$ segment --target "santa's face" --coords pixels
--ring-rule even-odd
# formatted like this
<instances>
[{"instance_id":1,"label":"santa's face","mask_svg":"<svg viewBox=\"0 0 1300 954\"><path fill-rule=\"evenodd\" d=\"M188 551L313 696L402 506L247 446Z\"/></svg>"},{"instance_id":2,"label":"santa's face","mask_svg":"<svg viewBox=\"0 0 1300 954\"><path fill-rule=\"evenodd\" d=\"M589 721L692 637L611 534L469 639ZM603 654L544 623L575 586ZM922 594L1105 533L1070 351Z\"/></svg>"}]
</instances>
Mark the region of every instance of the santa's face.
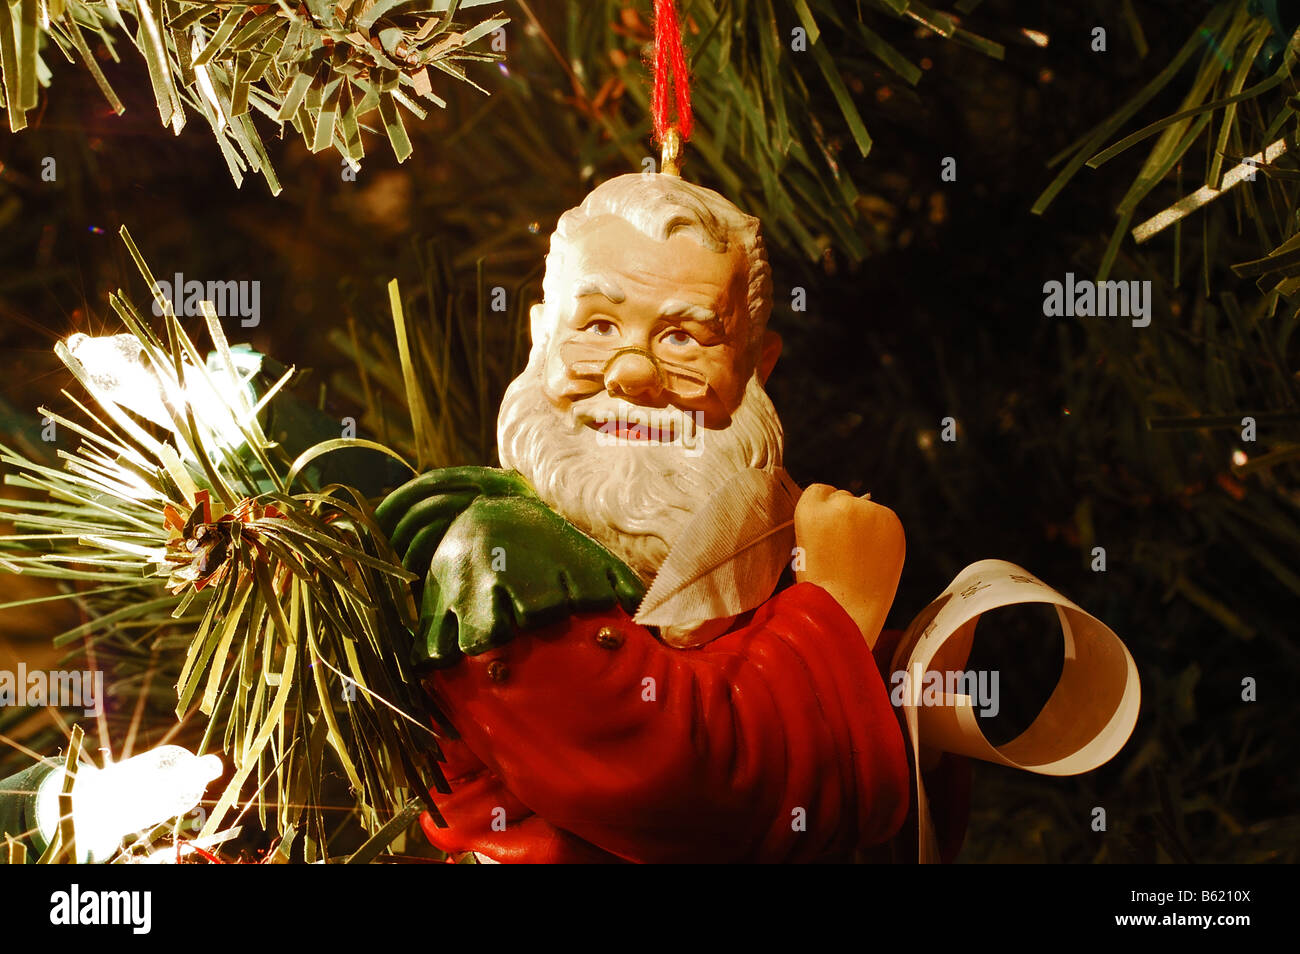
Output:
<instances>
[{"instance_id":1,"label":"santa's face","mask_svg":"<svg viewBox=\"0 0 1300 954\"><path fill-rule=\"evenodd\" d=\"M558 261L551 264L562 272L551 286L565 289L558 301L548 301L539 317L543 325L534 329L535 340L544 339L544 394L560 411L571 412L582 425L610 433L608 397L649 409L672 409L652 419L670 422L685 415L712 429L725 427L743 399L747 382L754 371L747 297L747 261L738 241L722 252L709 251L690 232L678 231L662 242L646 235L618 216L606 215L590 219L572 233ZM633 439L646 431L626 430L617 422L613 425L618 436ZM674 436L655 431L656 438Z\"/></svg>"},{"instance_id":2,"label":"santa's face","mask_svg":"<svg viewBox=\"0 0 1300 954\"><path fill-rule=\"evenodd\" d=\"M762 383L780 345L773 335L759 369L749 347L750 329L746 295L748 264L738 241L725 253L710 252L688 233L677 232L664 242L644 235L621 219L609 216L589 220L548 264L547 288L552 299L533 310L533 347L528 366L506 391L498 422L498 448L502 465L522 473L544 501L613 551L646 580L654 577L669 547L710 494L743 468L775 469L782 464L782 427Z\"/></svg>"}]
</instances>

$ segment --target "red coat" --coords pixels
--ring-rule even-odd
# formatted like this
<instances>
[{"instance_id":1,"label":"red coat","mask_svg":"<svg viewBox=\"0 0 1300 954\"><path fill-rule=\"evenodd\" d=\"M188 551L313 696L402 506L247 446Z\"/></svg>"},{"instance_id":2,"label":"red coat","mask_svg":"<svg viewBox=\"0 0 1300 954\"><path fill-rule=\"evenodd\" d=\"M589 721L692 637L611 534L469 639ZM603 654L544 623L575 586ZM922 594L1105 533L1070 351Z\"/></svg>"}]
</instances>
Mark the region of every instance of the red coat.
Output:
<instances>
[{"instance_id":1,"label":"red coat","mask_svg":"<svg viewBox=\"0 0 1300 954\"><path fill-rule=\"evenodd\" d=\"M426 814L422 827L435 846L452 853L472 850L502 862L703 861L801 862L847 860L857 849L882 843L898 832L909 810L909 775L904 740L875 661L851 618L824 589L804 582L779 592L736 629L696 650L668 648L620 609L574 616L563 623L522 634L507 645L432 674L426 684L464 740L444 745L452 795L435 795L449 828L437 828Z\"/></svg>"}]
</instances>

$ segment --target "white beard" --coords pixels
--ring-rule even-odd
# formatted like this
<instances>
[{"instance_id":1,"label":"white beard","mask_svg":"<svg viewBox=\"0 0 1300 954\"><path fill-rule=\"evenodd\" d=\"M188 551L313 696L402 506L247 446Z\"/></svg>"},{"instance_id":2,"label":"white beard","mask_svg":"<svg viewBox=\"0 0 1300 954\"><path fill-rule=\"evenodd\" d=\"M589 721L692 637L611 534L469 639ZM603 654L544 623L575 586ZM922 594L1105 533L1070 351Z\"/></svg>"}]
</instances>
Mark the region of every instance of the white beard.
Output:
<instances>
[{"instance_id":1,"label":"white beard","mask_svg":"<svg viewBox=\"0 0 1300 954\"><path fill-rule=\"evenodd\" d=\"M751 467L773 472L782 465L783 437L780 420L757 375L750 378L742 402L727 427L720 429L695 428L692 416L673 407L661 410L643 408L601 392L574 403L567 412L554 406L543 393L539 362L534 361L511 383L501 403L498 421L498 447L501 466L518 471L548 505L616 554L647 583L655 576L673 541L712 492L738 471ZM670 418L677 435L688 435L683 442L625 441L616 443L578 420L578 411L606 421L610 416L594 413L596 409L616 415L650 414L657 423Z\"/></svg>"}]
</instances>

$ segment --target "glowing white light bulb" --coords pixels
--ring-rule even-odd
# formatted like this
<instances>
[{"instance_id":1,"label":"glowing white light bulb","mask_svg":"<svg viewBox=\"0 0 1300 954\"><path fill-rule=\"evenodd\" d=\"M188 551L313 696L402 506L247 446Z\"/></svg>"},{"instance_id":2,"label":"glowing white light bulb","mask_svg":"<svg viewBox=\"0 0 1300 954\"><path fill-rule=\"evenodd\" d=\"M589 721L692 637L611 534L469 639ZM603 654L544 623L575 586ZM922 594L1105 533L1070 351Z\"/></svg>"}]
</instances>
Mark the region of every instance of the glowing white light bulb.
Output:
<instances>
[{"instance_id":1,"label":"glowing white light bulb","mask_svg":"<svg viewBox=\"0 0 1300 954\"><path fill-rule=\"evenodd\" d=\"M93 337L78 332L67 339L66 345L73 356L89 372L91 389L98 400L107 399L138 414L159 425L171 427L172 421L164 403L164 390L161 382L151 367L138 339L130 334Z\"/></svg>"},{"instance_id":2,"label":"glowing white light bulb","mask_svg":"<svg viewBox=\"0 0 1300 954\"><path fill-rule=\"evenodd\" d=\"M217 755L195 756L181 746L166 745L100 769L86 764L78 767L73 788L73 821L79 861L102 861L114 854L125 835L149 828L190 811L198 804L208 784L222 773L222 763ZM59 820L58 797L65 773L60 769L44 779L37 796L37 823L47 841L53 838Z\"/></svg>"},{"instance_id":3,"label":"glowing white light bulb","mask_svg":"<svg viewBox=\"0 0 1300 954\"><path fill-rule=\"evenodd\" d=\"M245 444L245 437L232 410L239 414L243 424L243 408L252 409L258 401L251 381L261 369L262 356L255 352L233 349L229 352L234 372L233 378L218 355L210 354L206 364L207 379L196 373L192 375L185 389L186 400L194 410L195 416L209 428L215 440L227 448L236 448Z\"/></svg>"},{"instance_id":4,"label":"glowing white light bulb","mask_svg":"<svg viewBox=\"0 0 1300 954\"><path fill-rule=\"evenodd\" d=\"M261 368L262 356L252 351L232 349L230 353L234 371L233 378L217 355L211 355L206 365L206 376L191 366L186 369L184 389L179 388L171 378L162 379L155 372L138 339L130 334L93 337L78 332L66 340L68 351L87 371L91 393L102 403L108 401L130 410L154 423L178 432L168 407L182 410L187 404L199 425L208 431L215 442L227 448L237 448L246 442L236 417L255 406L257 397L251 381ZM187 441L178 441L182 454L191 458Z\"/></svg>"}]
</instances>

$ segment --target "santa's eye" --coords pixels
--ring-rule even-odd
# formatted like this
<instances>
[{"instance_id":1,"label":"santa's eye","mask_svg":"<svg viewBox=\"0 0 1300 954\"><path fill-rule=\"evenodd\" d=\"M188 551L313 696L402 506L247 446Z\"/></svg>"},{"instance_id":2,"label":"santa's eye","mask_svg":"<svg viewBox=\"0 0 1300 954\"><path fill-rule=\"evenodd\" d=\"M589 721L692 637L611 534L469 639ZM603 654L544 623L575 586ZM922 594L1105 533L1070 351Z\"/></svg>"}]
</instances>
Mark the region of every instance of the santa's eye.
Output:
<instances>
[{"instance_id":1,"label":"santa's eye","mask_svg":"<svg viewBox=\"0 0 1300 954\"><path fill-rule=\"evenodd\" d=\"M671 345L680 347L696 343L696 339L688 333L679 329L671 332L664 336L663 341Z\"/></svg>"},{"instance_id":2,"label":"santa's eye","mask_svg":"<svg viewBox=\"0 0 1300 954\"><path fill-rule=\"evenodd\" d=\"M586 324L583 330L601 337L608 337L614 335L617 329L613 322L607 320L599 319Z\"/></svg>"}]
</instances>

